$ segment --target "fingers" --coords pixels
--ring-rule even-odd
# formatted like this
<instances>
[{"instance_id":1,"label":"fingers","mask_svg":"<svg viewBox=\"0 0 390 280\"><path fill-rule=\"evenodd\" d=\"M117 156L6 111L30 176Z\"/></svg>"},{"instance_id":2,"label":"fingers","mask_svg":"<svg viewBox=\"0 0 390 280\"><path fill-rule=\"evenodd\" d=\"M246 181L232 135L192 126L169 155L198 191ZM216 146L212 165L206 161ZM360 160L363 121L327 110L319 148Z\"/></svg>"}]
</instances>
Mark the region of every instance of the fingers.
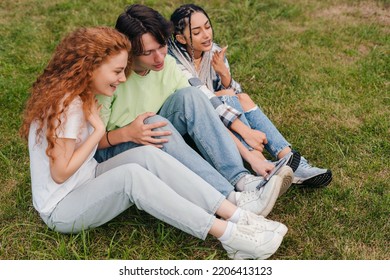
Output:
<instances>
[{"instance_id":1,"label":"fingers","mask_svg":"<svg viewBox=\"0 0 390 280\"><path fill-rule=\"evenodd\" d=\"M160 138L146 137L147 138L143 138L140 142L140 144L145 145L150 145L159 148L163 148L163 144L168 142L168 139L164 138Z\"/></svg>"},{"instance_id":2,"label":"fingers","mask_svg":"<svg viewBox=\"0 0 390 280\"><path fill-rule=\"evenodd\" d=\"M155 115L157 114L153 112L146 112L144 113L143 113L136 117L138 118L135 118L143 121L147 118Z\"/></svg>"},{"instance_id":3,"label":"fingers","mask_svg":"<svg viewBox=\"0 0 390 280\"><path fill-rule=\"evenodd\" d=\"M252 143L251 147L256 150L260 152L263 152L264 148L264 145L260 143L256 143L254 146Z\"/></svg>"},{"instance_id":4,"label":"fingers","mask_svg":"<svg viewBox=\"0 0 390 280\"><path fill-rule=\"evenodd\" d=\"M227 49L228 47L229 46L224 46L226 47L223 47L219 53L222 57L224 57Z\"/></svg>"},{"instance_id":5,"label":"fingers","mask_svg":"<svg viewBox=\"0 0 390 280\"><path fill-rule=\"evenodd\" d=\"M168 136L172 134L172 132L170 131L149 131L147 136L153 137L157 137Z\"/></svg>"},{"instance_id":6,"label":"fingers","mask_svg":"<svg viewBox=\"0 0 390 280\"><path fill-rule=\"evenodd\" d=\"M229 46L226 46L222 48L221 51L216 51L213 53L212 60L213 62L217 62L219 59L223 59L225 55L226 51L228 47Z\"/></svg>"},{"instance_id":7,"label":"fingers","mask_svg":"<svg viewBox=\"0 0 390 280\"><path fill-rule=\"evenodd\" d=\"M164 121L160 121L162 122L157 122L149 124L145 124L144 126L144 130L150 130L160 128L167 126L168 123Z\"/></svg>"},{"instance_id":8,"label":"fingers","mask_svg":"<svg viewBox=\"0 0 390 280\"><path fill-rule=\"evenodd\" d=\"M150 144L160 144L167 143L168 141L168 139L164 138L147 137L146 137L143 137L140 142L140 143L145 145Z\"/></svg>"}]
</instances>

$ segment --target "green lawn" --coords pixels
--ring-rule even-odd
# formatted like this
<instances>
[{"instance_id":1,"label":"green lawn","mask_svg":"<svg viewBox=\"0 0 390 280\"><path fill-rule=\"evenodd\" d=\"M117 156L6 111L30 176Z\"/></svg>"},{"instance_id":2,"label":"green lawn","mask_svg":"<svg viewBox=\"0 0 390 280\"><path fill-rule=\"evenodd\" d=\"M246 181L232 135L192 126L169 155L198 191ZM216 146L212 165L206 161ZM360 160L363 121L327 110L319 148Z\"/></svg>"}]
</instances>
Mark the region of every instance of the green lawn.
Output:
<instances>
[{"instance_id":1,"label":"green lawn","mask_svg":"<svg viewBox=\"0 0 390 280\"><path fill-rule=\"evenodd\" d=\"M213 21L217 43L229 45L228 55L234 77L263 109L293 146L314 164L332 169L335 178L328 188L317 190L294 188L279 199L269 218L284 222L290 229L278 251L270 259L390 259L390 183L390 92L389 88L390 56L390 1L315 0L211 1L196 1L207 10ZM0 5L0 171L0 259L226 259L227 255L216 239L199 240L155 219L142 211L132 208L102 227L75 235L63 235L47 229L32 205L27 144L18 136L22 112L29 88L48 61L54 48L63 35L79 26L114 25L116 18L131 1L1 0ZM141 1L163 13L167 18L182 1Z\"/></svg>"}]
</instances>

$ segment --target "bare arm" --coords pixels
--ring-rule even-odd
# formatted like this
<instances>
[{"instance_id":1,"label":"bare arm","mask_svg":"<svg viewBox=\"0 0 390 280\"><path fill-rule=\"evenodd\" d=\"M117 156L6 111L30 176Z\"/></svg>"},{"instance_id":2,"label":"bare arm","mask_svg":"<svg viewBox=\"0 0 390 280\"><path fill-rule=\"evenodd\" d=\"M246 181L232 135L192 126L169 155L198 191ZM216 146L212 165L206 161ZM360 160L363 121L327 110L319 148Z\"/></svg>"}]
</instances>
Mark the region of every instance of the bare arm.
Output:
<instances>
[{"instance_id":1,"label":"bare arm","mask_svg":"<svg viewBox=\"0 0 390 280\"><path fill-rule=\"evenodd\" d=\"M258 151L262 152L264 148L264 144L268 143L266 136L263 132L256 130L252 129L244 124L239 120L235 120L232 124L230 128L235 131L242 136L246 143L253 148Z\"/></svg>"},{"instance_id":2,"label":"bare arm","mask_svg":"<svg viewBox=\"0 0 390 280\"><path fill-rule=\"evenodd\" d=\"M227 88L214 93L218 96L225 95L235 95L235 91L230 88L232 82L232 78L228 67L227 62L225 64L225 56L227 48L226 46L219 51L216 51L213 55L211 63L215 71L221 78L221 82L223 87ZM266 136L263 132L251 129L252 128L248 127L238 119L236 119L231 123L230 129L240 134L247 144L256 150L262 152L264 148L264 144L267 144Z\"/></svg>"},{"instance_id":3,"label":"bare arm","mask_svg":"<svg viewBox=\"0 0 390 280\"><path fill-rule=\"evenodd\" d=\"M228 130L239 151L241 156L245 161L249 163L251 167L256 173L261 175L264 176L271 172L274 167L275 166L271 163L267 162L263 154L255 150L253 151L249 151L233 133L229 130Z\"/></svg>"},{"instance_id":4,"label":"bare arm","mask_svg":"<svg viewBox=\"0 0 390 280\"><path fill-rule=\"evenodd\" d=\"M50 161L50 170L51 176L56 183L63 183L76 172L87 159L90 154L96 146L103 135L105 131L105 127L99 116L97 108L93 108L91 113L87 119L94 128L94 132L90 135L82 145L76 149L76 140L68 138L57 138L53 149L51 152L52 157Z\"/></svg>"},{"instance_id":5,"label":"bare arm","mask_svg":"<svg viewBox=\"0 0 390 280\"><path fill-rule=\"evenodd\" d=\"M232 77L231 78L230 72L226 65L225 64L224 59L227 48L227 46L218 51L214 52L211 62L212 66L216 72L221 78L221 82L224 87L227 88L230 86Z\"/></svg>"}]
</instances>

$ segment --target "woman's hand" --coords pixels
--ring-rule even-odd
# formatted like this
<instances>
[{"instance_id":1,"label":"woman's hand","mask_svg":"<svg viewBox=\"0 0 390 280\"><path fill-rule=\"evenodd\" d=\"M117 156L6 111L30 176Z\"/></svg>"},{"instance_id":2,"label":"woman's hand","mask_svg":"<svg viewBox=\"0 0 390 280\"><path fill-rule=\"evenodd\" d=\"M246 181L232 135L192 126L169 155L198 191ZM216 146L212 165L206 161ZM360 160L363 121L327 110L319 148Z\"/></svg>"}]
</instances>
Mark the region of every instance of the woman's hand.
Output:
<instances>
[{"instance_id":1,"label":"woman's hand","mask_svg":"<svg viewBox=\"0 0 390 280\"><path fill-rule=\"evenodd\" d=\"M95 130L97 132L103 132L102 136L103 135L105 131L105 126L99 115L99 113L102 107L101 105L99 106L96 100L94 107L93 105L90 112L91 113L87 116L87 120Z\"/></svg>"},{"instance_id":2,"label":"woman's hand","mask_svg":"<svg viewBox=\"0 0 390 280\"><path fill-rule=\"evenodd\" d=\"M56 138L54 146L51 152L50 165L50 170L51 176L56 183L61 184L74 174L88 158L105 133L105 126L102 120L100 119L99 114L100 107L98 107L96 102L90 109L89 115L85 119L93 126L94 130L80 146L76 148L76 139L66 138ZM86 124L81 123L78 125L82 126Z\"/></svg>"},{"instance_id":3,"label":"woman's hand","mask_svg":"<svg viewBox=\"0 0 390 280\"><path fill-rule=\"evenodd\" d=\"M222 78L224 77L229 78L229 82L230 80L230 76L229 71L224 62L224 59L227 48L227 46L223 48L221 49L223 50L214 52L211 62L212 67L213 67L217 74L221 76ZM228 86L227 84L226 87Z\"/></svg>"}]
</instances>

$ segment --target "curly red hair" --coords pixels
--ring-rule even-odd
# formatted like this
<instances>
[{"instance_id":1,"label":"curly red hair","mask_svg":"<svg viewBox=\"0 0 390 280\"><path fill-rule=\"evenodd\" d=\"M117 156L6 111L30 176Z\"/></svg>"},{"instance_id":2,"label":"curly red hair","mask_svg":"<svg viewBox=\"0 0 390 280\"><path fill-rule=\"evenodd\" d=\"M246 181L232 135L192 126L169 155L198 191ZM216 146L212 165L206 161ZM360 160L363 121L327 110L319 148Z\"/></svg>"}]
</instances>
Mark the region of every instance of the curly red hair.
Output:
<instances>
[{"instance_id":1,"label":"curly red hair","mask_svg":"<svg viewBox=\"0 0 390 280\"><path fill-rule=\"evenodd\" d=\"M61 124L61 115L64 111L75 98L79 96L83 102L83 111L86 116L95 103L94 96L90 89L90 85L93 72L97 68L110 57L119 53L124 50L130 52L131 46L129 41L126 36L114 29L109 27L91 27L89 28L80 28L71 33L63 39L57 47L52 57L44 71L37 79L32 86L31 95L26 105L23 122L20 132L23 137L27 139L31 123L37 121L39 125L37 132L38 139L42 136L43 127L46 126L46 137L48 144L46 154L50 157L50 151L53 149L56 135L56 131ZM131 65L131 57L130 55L126 71L127 76Z\"/></svg>"}]
</instances>

